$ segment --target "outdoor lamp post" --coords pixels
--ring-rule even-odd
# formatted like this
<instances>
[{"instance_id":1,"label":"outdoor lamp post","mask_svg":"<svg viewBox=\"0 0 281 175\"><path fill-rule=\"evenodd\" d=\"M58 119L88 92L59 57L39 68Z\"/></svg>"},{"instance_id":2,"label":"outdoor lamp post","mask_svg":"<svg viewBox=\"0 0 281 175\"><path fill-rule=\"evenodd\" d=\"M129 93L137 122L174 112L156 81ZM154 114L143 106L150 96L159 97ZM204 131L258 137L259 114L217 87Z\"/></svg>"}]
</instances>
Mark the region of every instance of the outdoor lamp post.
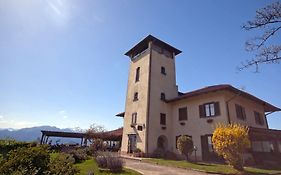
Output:
<instances>
[{"instance_id":1,"label":"outdoor lamp post","mask_svg":"<svg viewBox=\"0 0 281 175\"><path fill-rule=\"evenodd\" d=\"M197 158L196 154L197 148L198 147L194 146L193 149L195 152L195 160L197 163Z\"/></svg>"}]
</instances>

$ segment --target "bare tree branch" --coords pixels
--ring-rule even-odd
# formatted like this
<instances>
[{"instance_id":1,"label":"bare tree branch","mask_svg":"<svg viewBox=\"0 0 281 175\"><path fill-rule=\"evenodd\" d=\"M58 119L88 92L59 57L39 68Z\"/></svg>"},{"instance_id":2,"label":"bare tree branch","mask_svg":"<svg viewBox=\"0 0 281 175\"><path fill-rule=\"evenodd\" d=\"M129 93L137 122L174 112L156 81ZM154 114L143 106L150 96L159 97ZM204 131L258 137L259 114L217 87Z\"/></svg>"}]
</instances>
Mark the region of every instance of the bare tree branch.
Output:
<instances>
[{"instance_id":1,"label":"bare tree branch","mask_svg":"<svg viewBox=\"0 0 281 175\"><path fill-rule=\"evenodd\" d=\"M254 29L258 29L263 31L263 35L255 37L245 42L246 50L250 52L257 52L254 58L241 63L241 66L237 67L239 71L243 70L252 66L256 66L256 72L258 72L259 65L263 63L267 63L272 64L279 63L280 59L281 45L272 45L266 46L268 40L274 36L275 36L277 32L281 30L281 4L278 1L256 11L256 15L254 19L246 23L242 28L248 31Z\"/></svg>"},{"instance_id":2,"label":"bare tree branch","mask_svg":"<svg viewBox=\"0 0 281 175\"><path fill-rule=\"evenodd\" d=\"M249 30L257 28L265 27L267 25L278 23L280 23L281 21L281 4L278 2L276 2L256 11L256 15L254 20L248 21L247 24L246 24L241 27L245 29L245 30Z\"/></svg>"},{"instance_id":3,"label":"bare tree branch","mask_svg":"<svg viewBox=\"0 0 281 175\"><path fill-rule=\"evenodd\" d=\"M268 64L275 64L280 62L281 58L281 56L278 55L281 50L281 46L275 46L271 45L273 46L267 47L262 49L260 53L255 56L256 57L251 60L246 60L246 62L244 63L242 62L240 67L239 65L238 69L239 71L243 70L252 66L254 66L256 67L256 71L254 72L258 72L258 68L259 64L265 63Z\"/></svg>"}]
</instances>

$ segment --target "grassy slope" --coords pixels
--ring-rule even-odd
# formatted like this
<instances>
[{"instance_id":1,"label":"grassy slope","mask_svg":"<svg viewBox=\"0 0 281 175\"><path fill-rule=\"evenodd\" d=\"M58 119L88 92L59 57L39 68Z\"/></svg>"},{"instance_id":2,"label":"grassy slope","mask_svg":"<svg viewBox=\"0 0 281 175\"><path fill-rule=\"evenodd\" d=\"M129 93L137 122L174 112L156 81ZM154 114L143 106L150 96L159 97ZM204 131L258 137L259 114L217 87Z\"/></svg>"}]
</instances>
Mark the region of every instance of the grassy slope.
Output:
<instances>
[{"instance_id":1,"label":"grassy slope","mask_svg":"<svg viewBox=\"0 0 281 175\"><path fill-rule=\"evenodd\" d=\"M143 161L152 163L156 163L160 165L170 166L182 168L193 169L211 173L231 174L238 174L239 172L227 165L219 164L199 163L193 163L185 161L175 161L171 160L155 159L144 159ZM245 170L247 174L259 175L260 174L277 174L281 173L281 169L279 170L270 170L255 168L250 167L246 167Z\"/></svg>"},{"instance_id":2,"label":"grassy slope","mask_svg":"<svg viewBox=\"0 0 281 175\"><path fill-rule=\"evenodd\" d=\"M126 169L124 168L123 172L119 173L102 172L99 172L96 162L92 159L90 159L78 164L76 164L74 165L80 169L80 173L77 175L87 175L89 171L95 172L93 173L96 175L142 175L132 170Z\"/></svg>"}]
</instances>

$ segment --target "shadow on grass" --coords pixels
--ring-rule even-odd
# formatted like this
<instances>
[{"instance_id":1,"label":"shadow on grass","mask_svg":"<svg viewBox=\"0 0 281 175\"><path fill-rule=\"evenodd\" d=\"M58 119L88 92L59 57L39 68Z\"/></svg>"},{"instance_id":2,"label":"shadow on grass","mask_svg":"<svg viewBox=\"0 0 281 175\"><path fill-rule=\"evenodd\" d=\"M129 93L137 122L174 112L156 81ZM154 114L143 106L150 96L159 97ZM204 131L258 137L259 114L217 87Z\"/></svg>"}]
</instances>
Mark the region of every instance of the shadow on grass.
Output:
<instances>
[{"instance_id":1,"label":"shadow on grass","mask_svg":"<svg viewBox=\"0 0 281 175\"><path fill-rule=\"evenodd\" d=\"M208 166L215 166L213 164L209 164L201 162L192 162L197 165Z\"/></svg>"},{"instance_id":2,"label":"shadow on grass","mask_svg":"<svg viewBox=\"0 0 281 175\"><path fill-rule=\"evenodd\" d=\"M240 174L242 175L267 175L269 174L261 173L255 173L247 171L244 172ZM280 173L273 173L270 175L280 175ZM243 173L244 173L245 174L243 174Z\"/></svg>"},{"instance_id":3,"label":"shadow on grass","mask_svg":"<svg viewBox=\"0 0 281 175\"><path fill-rule=\"evenodd\" d=\"M119 171L112 171L108 169L98 168L100 173L113 174L125 174L128 172L124 169L123 169Z\"/></svg>"}]
</instances>

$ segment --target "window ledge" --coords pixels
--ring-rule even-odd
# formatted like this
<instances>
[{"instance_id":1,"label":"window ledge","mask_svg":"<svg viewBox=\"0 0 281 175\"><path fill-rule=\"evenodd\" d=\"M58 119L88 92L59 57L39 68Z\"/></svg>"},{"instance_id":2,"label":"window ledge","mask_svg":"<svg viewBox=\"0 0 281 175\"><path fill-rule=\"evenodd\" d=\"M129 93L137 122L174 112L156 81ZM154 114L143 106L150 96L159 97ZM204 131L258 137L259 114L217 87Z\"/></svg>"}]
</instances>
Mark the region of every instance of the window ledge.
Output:
<instances>
[{"instance_id":1,"label":"window ledge","mask_svg":"<svg viewBox=\"0 0 281 175\"><path fill-rule=\"evenodd\" d=\"M184 126L186 123L182 121L181 120L180 125Z\"/></svg>"}]
</instances>

